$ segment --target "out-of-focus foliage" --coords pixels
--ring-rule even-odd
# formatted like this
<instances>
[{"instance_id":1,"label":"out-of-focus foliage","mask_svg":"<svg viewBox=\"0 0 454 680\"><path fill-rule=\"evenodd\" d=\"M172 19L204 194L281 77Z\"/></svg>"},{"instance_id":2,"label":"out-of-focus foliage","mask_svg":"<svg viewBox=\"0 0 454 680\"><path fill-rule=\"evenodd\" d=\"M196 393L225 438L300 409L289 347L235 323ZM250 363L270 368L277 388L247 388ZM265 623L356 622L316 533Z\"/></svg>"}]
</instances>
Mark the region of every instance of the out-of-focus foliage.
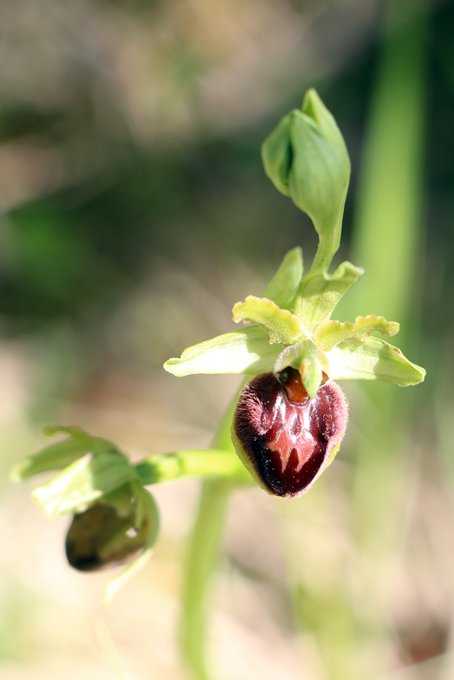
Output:
<instances>
[{"instance_id":1,"label":"out-of-focus foliage","mask_svg":"<svg viewBox=\"0 0 454 680\"><path fill-rule=\"evenodd\" d=\"M306 218L271 186L262 169L259 146L286 110L300 107L303 91L314 85L341 127L352 161L353 182L347 200L341 257L345 260L354 217L364 134L374 103L374 87L382 42L383 4L377 0L247 0L71 0L17 0L0 5L0 363L2 368L0 430L4 469L43 443L36 441L36 426L52 421L79 425L143 453L205 446L236 383L218 377L174 379L159 368L169 356L179 356L183 348L235 327L228 319L232 303L248 292L263 295L265 283L287 250L301 244L308 256L315 252L316 237ZM363 424L355 419L356 406L374 397L352 391L350 437L328 474L328 493L313 491L305 501L302 521L286 507L281 511L289 544L313 547L300 555L309 589L292 592L301 621L304 670L312 680L323 677L325 658L314 639L338 640L339 649L351 649L353 632L344 623L346 606L367 628L375 614L368 609L368 592L379 590L387 613L388 667L425 662L406 676L418 680L446 672L454 597L452 578L453 519L452 515L454 331L454 230L454 1L435 1L428 20L423 215L425 235L417 253L412 318L423 330L414 360L427 368L426 384L417 390L411 423L413 457L399 489L406 510L401 550L388 557L388 578L376 583L372 552L357 558L364 566L362 582L353 582L343 571L342 555L354 553L354 533L359 518L349 516L355 461L349 452L364 440ZM29 508L26 490L19 504L6 495L0 518L7 539L0 567L4 588L0 588L0 679L110 677L101 662L75 662L88 650L92 604L101 594L67 575L58 553L46 554L59 540ZM219 614L217 619L219 671L235 645L246 654L227 677L296 678L301 666L290 631L292 604L283 597L283 562L269 500L243 492L235 502L227 534ZM192 486L163 486L160 501L164 525L149 576L121 596L108 621L133 677L180 677L173 649L159 655L173 637L184 539L193 502ZM107 631L96 618L95 637L112 669L119 666ZM374 677L374 642L357 654L369 677ZM282 651L278 667L268 653L273 645Z\"/></svg>"}]
</instances>

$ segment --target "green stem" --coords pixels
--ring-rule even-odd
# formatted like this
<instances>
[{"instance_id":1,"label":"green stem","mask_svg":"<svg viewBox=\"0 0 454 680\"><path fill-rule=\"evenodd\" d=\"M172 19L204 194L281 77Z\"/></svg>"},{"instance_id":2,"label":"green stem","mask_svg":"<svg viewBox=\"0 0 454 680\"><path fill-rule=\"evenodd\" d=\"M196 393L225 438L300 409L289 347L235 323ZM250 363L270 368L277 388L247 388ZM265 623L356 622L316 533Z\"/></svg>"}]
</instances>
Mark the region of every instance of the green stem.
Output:
<instances>
[{"instance_id":1,"label":"green stem","mask_svg":"<svg viewBox=\"0 0 454 680\"><path fill-rule=\"evenodd\" d=\"M328 269L335 254L339 246L339 239L337 242L337 247L333 245L333 241L332 238L325 238L320 234L318 247L312 263L311 268L308 274L314 274L314 272Z\"/></svg>"},{"instance_id":2,"label":"green stem","mask_svg":"<svg viewBox=\"0 0 454 680\"><path fill-rule=\"evenodd\" d=\"M195 680L210 680L206 668L205 655L208 627L208 617L213 579L217 566L225 515L229 498L236 485L235 481L226 477L204 481L202 488L197 516L192 535L185 571L182 597L181 650L188 669ZM213 446L236 458L230 436L231 424L237 401L237 396L228 410L214 439Z\"/></svg>"},{"instance_id":3,"label":"green stem","mask_svg":"<svg viewBox=\"0 0 454 680\"><path fill-rule=\"evenodd\" d=\"M182 597L183 612L181 638L181 650L188 669L196 680L208 680L209 676L206 669L205 655L208 627L208 619L213 581L218 562L219 548L227 505L233 487L224 480L208 480L203 483L196 522L193 530L189 555L184 574L185 580Z\"/></svg>"},{"instance_id":4,"label":"green stem","mask_svg":"<svg viewBox=\"0 0 454 680\"><path fill-rule=\"evenodd\" d=\"M204 449L200 450L187 450L164 454L153 455L137 464L135 468L143 485L148 485L173 480L178 478L191 476L204 477L220 477L224 479L247 479L244 467L234 452L220 449Z\"/></svg>"},{"instance_id":5,"label":"green stem","mask_svg":"<svg viewBox=\"0 0 454 680\"><path fill-rule=\"evenodd\" d=\"M363 161L353 242L355 257L366 269L367 275L354 288L343 309L346 317L370 312L404 322L404 350L416 341L418 330L415 319L419 305L421 215L425 102L427 16L429 9L428 0L387 0L386 38L375 90ZM366 647L373 642L381 660L386 659L389 651L389 592L384 595L375 585L386 583L390 567L402 542L402 501L405 496L407 466L416 464L408 440L409 430L408 414L413 393L386 385L366 385L361 403L362 410L357 420L361 434L353 458L352 518L356 555L350 568L362 591L371 595L358 632L359 645ZM385 670L379 667L374 669L378 675Z\"/></svg>"}]
</instances>

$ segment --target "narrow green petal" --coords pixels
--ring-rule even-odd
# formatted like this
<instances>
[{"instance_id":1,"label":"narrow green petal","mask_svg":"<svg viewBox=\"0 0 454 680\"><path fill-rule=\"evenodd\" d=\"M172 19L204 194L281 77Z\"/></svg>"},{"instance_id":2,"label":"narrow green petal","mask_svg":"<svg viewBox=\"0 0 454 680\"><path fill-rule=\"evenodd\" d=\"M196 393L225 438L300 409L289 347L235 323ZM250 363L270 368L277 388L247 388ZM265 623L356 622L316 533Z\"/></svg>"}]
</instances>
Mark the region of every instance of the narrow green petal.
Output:
<instances>
[{"instance_id":1,"label":"narrow green petal","mask_svg":"<svg viewBox=\"0 0 454 680\"><path fill-rule=\"evenodd\" d=\"M338 344L327 354L330 364L332 378L336 380L349 379L379 380L385 382L394 383L401 386L415 385L423 381L425 376L425 370L407 360L399 349L382 340L372 337L364 341L356 339L348 339Z\"/></svg>"},{"instance_id":2,"label":"narrow green petal","mask_svg":"<svg viewBox=\"0 0 454 680\"><path fill-rule=\"evenodd\" d=\"M32 496L46 515L50 517L73 512L82 505L92 503L110 491L135 478L136 474L134 469L124 455L116 452L105 452L97 454L88 454L65 469L47 483L40 486L33 492Z\"/></svg>"},{"instance_id":3,"label":"narrow green petal","mask_svg":"<svg viewBox=\"0 0 454 680\"><path fill-rule=\"evenodd\" d=\"M233 320L236 322L244 321L246 323L258 323L265 327L269 335L270 343L282 343L288 345L292 345L300 339L303 334L303 327L299 319L287 310L280 309L275 303L267 298L260 298L253 296L248 296L245 301L236 303L233 308Z\"/></svg>"},{"instance_id":4,"label":"narrow green petal","mask_svg":"<svg viewBox=\"0 0 454 680\"><path fill-rule=\"evenodd\" d=\"M334 346L343 341L350 338L355 338L359 340L365 340L375 331L387 336L393 336L399 332L399 324L396 322L389 322L380 316L369 315L364 317L357 317L354 323L331 320L324 321L316 330L314 334L314 339L321 348L326 351L331 350Z\"/></svg>"},{"instance_id":5,"label":"narrow green petal","mask_svg":"<svg viewBox=\"0 0 454 680\"><path fill-rule=\"evenodd\" d=\"M256 325L221 335L188 348L183 353L181 357L169 359L164 365L165 370L179 377L195 374L242 374L255 375L272 370L276 358L283 349L282 345L270 345L268 333L260 326Z\"/></svg>"},{"instance_id":6,"label":"narrow green petal","mask_svg":"<svg viewBox=\"0 0 454 680\"><path fill-rule=\"evenodd\" d=\"M325 271L319 271L309 275L303 279L298 296L294 312L304 323L308 331L312 332L325 320L329 319L336 305L349 288L365 271L361 268L356 267L349 262L344 262L337 268L333 274L329 274Z\"/></svg>"},{"instance_id":7,"label":"narrow green petal","mask_svg":"<svg viewBox=\"0 0 454 680\"><path fill-rule=\"evenodd\" d=\"M303 275L303 262L302 251L300 247L296 247L288 252L285 256L278 270L265 289L265 297L271 300L283 309L291 309Z\"/></svg>"},{"instance_id":8,"label":"narrow green petal","mask_svg":"<svg viewBox=\"0 0 454 680\"><path fill-rule=\"evenodd\" d=\"M147 539L143 552L127 567L114 577L109 580L106 585L102 602L102 606L107 606L124 583L128 580L141 568L148 562L152 555L155 543L159 534L160 522L159 511L152 495L146 489L140 488L140 501L143 507L143 511L148 517L150 530Z\"/></svg>"}]
</instances>

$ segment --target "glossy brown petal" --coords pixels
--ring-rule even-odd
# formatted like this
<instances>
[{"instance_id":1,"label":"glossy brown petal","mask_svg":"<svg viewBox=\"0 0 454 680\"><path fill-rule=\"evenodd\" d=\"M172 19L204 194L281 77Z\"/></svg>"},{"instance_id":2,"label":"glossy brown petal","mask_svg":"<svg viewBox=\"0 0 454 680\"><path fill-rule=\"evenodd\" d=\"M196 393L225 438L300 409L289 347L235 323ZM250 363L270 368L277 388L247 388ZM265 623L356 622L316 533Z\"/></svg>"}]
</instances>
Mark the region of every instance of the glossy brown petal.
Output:
<instances>
[{"instance_id":1,"label":"glossy brown petal","mask_svg":"<svg viewBox=\"0 0 454 680\"><path fill-rule=\"evenodd\" d=\"M301 381L299 372L292 368L287 368L276 376L272 373L260 374L248 384L240 396L233 423L232 436L238 455L259 484L271 494L284 497L296 497L305 492L313 483L336 452L344 435L348 417L348 407L346 399L340 387L331 381L321 385L313 399L309 397Z\"/></svg>"},{"instance_id":2,"label":"glossy brown petal","mask_svg":"<svg viewBox=\"0 0 454 680\"><path fill-rule=\"evenodd\" d=\"M80 571L94 571L113 566L131 562L144 547L146 542L148 527L148 520L146 516L138 529L134 529L134 513L122 518L112 505L99 502L81 513L75 515L68 531L65 544L67 558L70 565Z\"/></svg>"}]
</instances>

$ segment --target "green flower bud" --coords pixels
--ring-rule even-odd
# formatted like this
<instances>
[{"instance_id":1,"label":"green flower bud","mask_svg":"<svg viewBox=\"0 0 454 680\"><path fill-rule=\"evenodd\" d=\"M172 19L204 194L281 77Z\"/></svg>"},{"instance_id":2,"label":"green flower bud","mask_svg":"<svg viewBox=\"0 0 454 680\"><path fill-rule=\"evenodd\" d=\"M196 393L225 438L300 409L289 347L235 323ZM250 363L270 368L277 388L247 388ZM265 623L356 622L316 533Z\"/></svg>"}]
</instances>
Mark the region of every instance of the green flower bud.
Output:
<instances>
[{"instance_id":1,"label":"green flower bud","mask_svg":"<svg viewBox=\"0 0 454 680\"><path fill-rule=\"evenodd\" d=\"M311 217L323 247L319 265L326 267L339 247L342 217L350 175L350 162L344 140L334 119L315 91L311 89L306 93L301 110L294 110L282 119L275 129L264 142L262 148L262 157L266 173L278 190L291 198L297 206Z\"/></svg>"},{"instance_id":2,"label":"green flower bud","mask_svg":"<svg viewBox=\"0 0 454 680\"><path fill-rule=\"evenodd\" d=\"M143 513L139 519L137 511L138 503L129 491L129 496L118 503L109 503L107 497L96 503L83 512L75 514L67 534L65 546L67 558L70 565L80 571L94 571L113 566L126 564L130 562L145 549L152 526L149 514Z\"/></svg>"}]
</instances>

